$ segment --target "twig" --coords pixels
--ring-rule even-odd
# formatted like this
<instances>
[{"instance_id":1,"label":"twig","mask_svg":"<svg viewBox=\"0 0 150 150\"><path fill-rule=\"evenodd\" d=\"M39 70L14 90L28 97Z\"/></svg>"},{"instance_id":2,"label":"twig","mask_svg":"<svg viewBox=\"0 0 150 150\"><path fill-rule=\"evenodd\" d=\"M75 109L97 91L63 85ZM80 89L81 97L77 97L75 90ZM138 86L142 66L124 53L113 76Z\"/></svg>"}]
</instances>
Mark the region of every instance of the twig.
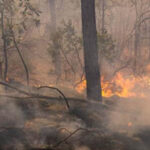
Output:
<instances>
[{"instance_id":1,"label":"twig","mask_svg":"<svg viewBox=\"0 0 150 150\"><path fill-rule=\"evenodd\" d=\"M54 149L60 145L65 142L74 135L80 131L93 132L97 133L97 134L102 132L97 129L89 129L83 128L79 128L77 129L71 133L70 134L70 135L60 141L55 144L52 148L54 148Z\"/></svg>"},{"instance_id":2,"label":"twig","mask_svg":"<svg viewBox=\"0 0 150 150\"><path fill-rule=\"evenodd\" d=\"M82 130L84 130L88 131L88 130L83 128L79 128L77 129L68 136L54 145L53 148L56 148L57 147L68 140L70 138L78 132Z\"/></svg>"},{"instance_id":3,"label":"twig","mask_svg":"<svg viewBox=\"0 0 150 150\"><path fill-rule=\"evenodd\" d=\"M64 130L68 133L71 134L71 133L68 129L64 128L59 128L60 131Z\"/></svg>"},{"instance_id":4,"label":"twig","mask_svg":"<svg viewBox=\"0 0 150 150\"><path fill-rule=\"evenodd\" d=\"M88 132L97 133L99 136L100 134L98 133L100 133L102 132L98 130L100 129L89 129L83 128L79 128L74 131L72 133L66 129L69 133L70 132L70 135L60 141L55 144L53 145L55 146L49 146L45 148L33 148L30 150L57 150L55 149L63 143L66 143L67 141L67 140L80 131L84 131Z\"/></svg>"},{"instance_id":5,"label":"twig","mask_svg":"<svg viewBox=\"0 0 150 150\"><path fill-rule=\"evenodd\" d=\"M16 40L13 29L11 28L10 28L12 35L13 41L16 49L18 53L23 65L26 73L27 84L29 87L29 73L28 68L21 53L17 43Z\"/></svg>"}]
</instances>

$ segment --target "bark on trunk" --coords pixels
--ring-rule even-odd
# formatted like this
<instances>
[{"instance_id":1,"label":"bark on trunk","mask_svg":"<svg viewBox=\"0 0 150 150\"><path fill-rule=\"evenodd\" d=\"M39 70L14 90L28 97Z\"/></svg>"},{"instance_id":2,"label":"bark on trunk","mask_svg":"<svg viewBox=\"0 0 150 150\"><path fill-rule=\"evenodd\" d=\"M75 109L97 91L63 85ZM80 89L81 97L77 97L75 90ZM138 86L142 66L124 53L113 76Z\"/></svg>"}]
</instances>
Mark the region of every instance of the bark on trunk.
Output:
<instances>
[{"instance_id":1,"label":"bark on trunk","mask_svg":"<svg viewBox=\"0 0 150 150\"><path fill-rule=\"evenodd\" d=\"M55 0L49 0L50 13L51 19L51 32L56 32L56 9Z\"/></svg>"},{"instance_id":2,"label":"bark on trunk","mask_svg":"<svg viewBox=\"0 0 150 150\"><path fill-rule=\"evenodd\" d=\"M140 43L139 38L139 31L140 30L136 29L135 34L134 48L134 73L136 74L138 70L137 65L138 61L137 63L138 59L139 47L139 41Z\"/></svg>"},{"instance_id":3,"label":"bark on trunk","mask_svg":"<svg viewBox=\"0 0 150 150\"><path fill-rule=\"evenodd\" d=\"M7 48L6 37L5 33L4 29L5 31L4 26L4 8L1 12L1 30L2 34L3 46L4 60L4 66L5 64L4 71L4 81L7 81L7 77L8 67L8 61L7 52Z\"/></svg>"},{"instance_id":4,"label":"bark on trunk","mask_svg":"<svg viewBox=\"0 0 150 150\"><path fill-rule=\"evenodd\" d=\"M56 0L49 0L50 15L51 17L50 32L50 36L55 36L56 32L56 25L57 27L56 18ZM60 51L57 45L57 43L55 49L56 53L54 65L55 67L55 73L57 77L56 78L56 83L57 83L61 76L61 60Z\"/></svg>"},{"instance_id":5,"label":"bark on trunk","mask_svg":"<svg viewBox=\"0 0 150 150\"><path fill-rule=\"evenodd\" d=\"M87 83L87 98L89 99L98 100L102 100L101 91L100 78L100 74L98 62L98 58L97 39L96 25L95 10L95 0L81 0L82 16L82 25L83 37L84 51L84 55L85 71Z\"/></svg>"},{"instance_id":6,"label":"bark on trunk","mask_svg":"<svg viewBox=\"0 0 150 150\"><path fill-rule=\"evenodd\" d=\"M105 28L105 0L102 0L102 34L104 34Z\"/></svg>"}]
</instances>

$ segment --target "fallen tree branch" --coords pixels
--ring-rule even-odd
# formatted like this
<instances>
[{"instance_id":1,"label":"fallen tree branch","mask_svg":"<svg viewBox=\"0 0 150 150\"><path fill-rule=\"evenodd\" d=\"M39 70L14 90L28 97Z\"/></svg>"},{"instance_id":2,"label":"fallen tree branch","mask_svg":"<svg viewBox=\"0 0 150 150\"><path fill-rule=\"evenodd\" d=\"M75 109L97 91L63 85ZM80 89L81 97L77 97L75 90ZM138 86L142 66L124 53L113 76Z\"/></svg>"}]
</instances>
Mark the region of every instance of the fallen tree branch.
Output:
<instances>
[{"instance_id":1,"label":"fallen tree branch","mask_svg":"<svg viewBox=\"0 0 150 150\"><path fill-rule=\"evenodd\" d=\"M71 133L71 132L66 129L70 134L70 135L56 143L56 144L53 145L55 146L48 146L45 148L34 148L30 150L57 150L55 149L63 143L68 142L66 141L72 137L72 136L76 134L80 131L84 131L88 132L97 133L99 135L100 132L102 134L100 130L98 129L89 129L83 128L79 128L77 129ZM66 128L61 128L64 129Z\"/></svg>"},{"instance_id":2,"label":"fallen tree branch","mask_svg":"<svg viewBox=\"0 0 150 150\"><path fill-rule=\"evenodd\" d=\"M3 130L7 130L14 129L23 130L25 128L23 127L0 127L0 131Z\"/></svg>"},{"instance_id":3,"label":"fallen tree branch","mask_svg":"<svg viewBox=\"0 0 150 150\"><path fill-rule=\"evenodd\" d=\"M60 145L65 142L74 135L81 130L87 130L83 128L79 128L74 131L75 132L69 133L71 134L62 140L58 142L53 146L49 146L45 148L33 148L30 150L56 150L56 148Z\"/></svg>"},{"instance_id":4,"label":"fallen tree branch","mask_svg":"<svg viewBox=\"0 0 150 150\"><path fill-rule=\"evenodd\" d=\"M17 91L28 96L31 96L31 93L29 93L23 90L9 84L5 82L1 81L0 80L0 84L4 86L8 87Z\"/></svg>"},{"instance_id":5,"label":"fallen tree branch","mask_svg":"<svg viewBox=\"0 0 150 150\"><path fill-rule=\"evenodd\" d=\"M36 89L41 89L46 88L56 90L60 95L61 93L61 95L65 101L68 109L69 111L70 107L70 106L68 101L64 94L57 88L55 87L45 86L41 86Z\"/></svg>"},{"instance_id":6,"label":"fallen tree branch","mask_svg":"<svg viewBox=\"0 0 150 150\"><path fill-rule=\"evenodd\" d=\"M29 92L26 91L18 88L7 83L0 81L1 86L2 85L10 88L16 90L16 91L25 95L29 97L25 97L28 98L36 98L43 99L41 98L46 99L50 99L53 97L42 95L41 95ZM48 88L56 90L62 95L66 103L67 109L70 110L70 106L68 101L64 94L58 89L54 87L42 86L44 87L39 87L38 89L45 88L45 87ZM7 95L4 96L6 97L10 97L10 98L13 96Z\"/></svg>"}]
</instances>

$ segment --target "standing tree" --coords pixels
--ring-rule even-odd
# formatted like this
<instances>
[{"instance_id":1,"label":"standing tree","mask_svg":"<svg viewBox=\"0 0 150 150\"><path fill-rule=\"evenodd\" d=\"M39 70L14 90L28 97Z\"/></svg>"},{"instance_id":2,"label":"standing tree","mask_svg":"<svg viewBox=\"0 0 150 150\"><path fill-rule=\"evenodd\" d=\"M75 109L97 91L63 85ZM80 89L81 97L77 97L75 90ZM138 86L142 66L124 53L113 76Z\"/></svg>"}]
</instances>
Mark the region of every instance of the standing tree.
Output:
<instances>
[{"instance_id":1,"label":"standing tree","mask_svg":"<svg viewBox=\"0 0 150 150\"><path fill-rule=\"evenodd\" d=\"M51 31L56 32L56 0L50 0L48 1L49 3L50 12L51 20Z\"/></svg>"},{"instance_id":2,"label":"standing tree","mask_svg":"<svg viewBox=\"0 0 150 150\"><path fill-rule=\"evenodd\" d=\"M98 57L97 38L96 26L95 9L95 0L81 0L82 18L82 28L83 36L84 52L84 56L85 70L87 85L87 98L89 99L98 100L102 100L101 88L100 81L100 74L98 62Z\"/></svg>"},{"instance_id":3,"label":"standing tree","mask_svg":"<svg viewBox=\"0 0 150 150\"><path fill-rule=\"evenodd\" d=\"M50 12L51 20L50 29L50 33L51 39L49 40L54 39L56 38L57 39L57 35L58 36L56 32L57 23L56 22L56 0L48 0L49 4ZM61 75L61 59L59 45L61 44L57 43L57 40L55 40L54 43L55 43L54 46L55 52L53 57L53 61L55 68L55 73L57 77L56 80L56 84L59 79Z\"/></svg>"},{"instance_id":4,"label":"standing tree","mask_svg":"<svg viewBox=\"0 0 150 150\"><path fill-rule=\"evenodd\" d=\"M40 11L34 8L31 3L30 0L26 1L27 0L20 0L19 2L16 0L0 0L0 30L1 30L0 34L1 38L0 39L0 43L2 43L2 46L3 52L0 52L0 80L2 80L7 81L8 75L8 66L9 68L8 59L9 55L8 54L8 49L9 51L14 48L17 52L20 58L26 73L27 84L29 84L29 74L27 66L19 47L19 45L21 42L21 38L23 35L24 31L28 30L27 29L27 24L32 21L33 22L37 25L38 25L39 21L37 18L38 15L39 17Z\"/></svg>"},{"instance_id":5,"label":"standing tree","mask_svg":"<svg viewBox=\"0 0 150 150\"><path fill-rule=\"evenodd\" d=\"M102 0L102 24L101 31L102 29L102 34L104 34L105 30L105 0Z\"/></svg>"}]
</instances>

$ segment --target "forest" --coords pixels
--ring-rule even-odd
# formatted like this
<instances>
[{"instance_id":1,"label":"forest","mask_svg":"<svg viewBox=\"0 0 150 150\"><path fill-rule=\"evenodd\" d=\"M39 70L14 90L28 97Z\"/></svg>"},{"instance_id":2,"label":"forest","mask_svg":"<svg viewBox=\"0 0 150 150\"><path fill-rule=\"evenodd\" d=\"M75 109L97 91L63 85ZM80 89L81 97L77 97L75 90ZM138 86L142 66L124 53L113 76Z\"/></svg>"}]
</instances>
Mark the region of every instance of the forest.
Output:
<instances>
[{"instance_id":1,"label":"forest","mask_svg":"<svg viewBox=\"0 0 150 150\"><path fill-rule=\"evenodd\" d=\"M150 0L0 0L0 150L150 150L150 91Z\"/></svg>"}]
</instances>

